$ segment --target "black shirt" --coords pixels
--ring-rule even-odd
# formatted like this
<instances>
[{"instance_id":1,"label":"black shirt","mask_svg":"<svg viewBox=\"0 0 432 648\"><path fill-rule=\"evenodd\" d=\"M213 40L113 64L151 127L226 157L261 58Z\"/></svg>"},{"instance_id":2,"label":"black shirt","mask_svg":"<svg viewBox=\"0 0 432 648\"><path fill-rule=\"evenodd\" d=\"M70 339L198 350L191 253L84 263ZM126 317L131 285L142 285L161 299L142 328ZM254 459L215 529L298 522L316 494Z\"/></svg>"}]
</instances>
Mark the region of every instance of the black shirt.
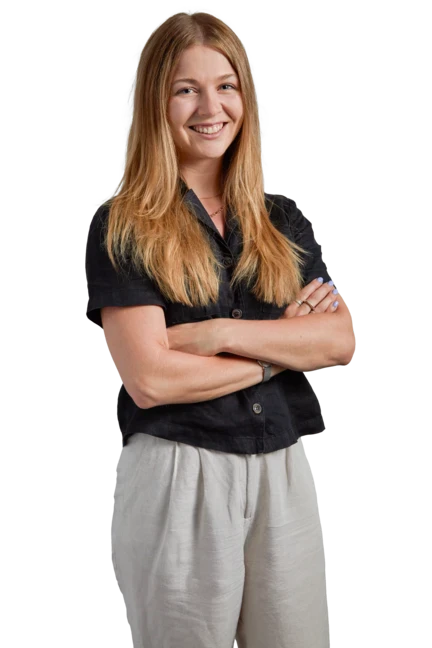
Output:
<instances>
[{"instance_id":1,"label":"black shirt","mask_svg":"<svg viewBox=\"0 0 432 648\"><path fill-rule=\"evenodd\" d=\"M264 383L260 383L208 401L169 404L143 409L136 405L122 384L118 395L117 414L124 447L131 435L139 432L219 451L249 454L270 452L293 445L300 436L322 432L325 428L319 403L312 388L303 372L286 369ZM86 315L88 319L102 327L100 309L104 306L118 306L153 304L163 306L167 328L176 324L222 317L244 318L250 320L274 320L279 318L288 304L278 308L275 304L260 302L242 283L234 292L229 285L231 274L242 249L241 232L237 222L228 210L225 238L221 235L193 190L180 181L183 198L206 230L210 232L212 246L224 265L218 302L207 306L189 307L184 304L167 302L149 276L143 278L131 269L127 278L116 273L102 245L103 228L109 213L109 206L101 205L94 215L89 228L85 262L89 296ZM311 223L298 208L293 200L284 196L265 193L265 200L271 221L284 235L313 253L301 271L306 283L321 276L325 282L331 279L321 255L321 247L315 239Z\"/></svg>"}]
</instances>

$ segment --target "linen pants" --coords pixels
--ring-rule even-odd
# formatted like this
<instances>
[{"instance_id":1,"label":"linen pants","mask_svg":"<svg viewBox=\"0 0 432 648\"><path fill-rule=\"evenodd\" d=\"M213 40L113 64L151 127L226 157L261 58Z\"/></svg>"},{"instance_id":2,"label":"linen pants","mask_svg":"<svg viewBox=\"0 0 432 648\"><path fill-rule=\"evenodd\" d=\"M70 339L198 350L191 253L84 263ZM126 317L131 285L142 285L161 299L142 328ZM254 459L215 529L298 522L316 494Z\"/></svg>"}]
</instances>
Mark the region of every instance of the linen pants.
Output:
<instances>
[{"instance_id":1,"label":"linen pants","mask_svg":"<svg viewBox=\"0 0 432 648\"><path fill-rule=\"evenodd\" d=\"M301 439L287 448L264 454L240 454L211 450L136 432L123 448L118 462L111 533L114 572L124 600L134 648L233 648L235 640L239 648L329 648L329 632L323 540L314 481Z\"/></svg>"}]
</instances>

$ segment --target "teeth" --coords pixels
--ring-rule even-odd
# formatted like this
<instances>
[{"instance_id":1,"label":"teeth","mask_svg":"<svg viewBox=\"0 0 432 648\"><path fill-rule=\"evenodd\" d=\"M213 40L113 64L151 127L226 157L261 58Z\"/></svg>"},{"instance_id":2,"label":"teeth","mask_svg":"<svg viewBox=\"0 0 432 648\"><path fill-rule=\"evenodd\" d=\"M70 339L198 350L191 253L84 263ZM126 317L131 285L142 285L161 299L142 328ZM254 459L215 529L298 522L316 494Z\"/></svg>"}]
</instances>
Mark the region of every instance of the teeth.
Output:
<instances>
[{"instance_id":1,"label":"teeth","mask_svg":"<svg viewBox=\"0 0 432 648\"><path fill-rule=\"evenodd\" d=\"M192 129L197 131L198 132L210 134L215 133L221 130L224 124L220 124L222 125L211 127L197 127L193 126L191 127Z\"/></svg>"}]
</instances>

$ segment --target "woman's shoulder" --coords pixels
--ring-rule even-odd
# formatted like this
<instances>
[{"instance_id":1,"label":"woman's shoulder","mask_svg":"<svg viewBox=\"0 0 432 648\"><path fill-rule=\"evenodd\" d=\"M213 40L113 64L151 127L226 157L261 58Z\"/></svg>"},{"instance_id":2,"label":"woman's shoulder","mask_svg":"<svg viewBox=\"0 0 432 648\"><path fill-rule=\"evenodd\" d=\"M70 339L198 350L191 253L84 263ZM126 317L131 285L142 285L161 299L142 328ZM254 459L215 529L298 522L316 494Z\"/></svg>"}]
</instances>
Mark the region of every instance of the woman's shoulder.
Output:
<instances>
[{"instance_id":1,"label":"woman's shoulder","mask_svg":"<svg viewBox=\"0 0 432 648\"><path fill-rule=\"evenodd\" d=\"M101 230L106 226L109 214L110 206L110 202L106 201L99 206L94 213L91 219L89 227L89 233L96 229Z\"/></svg>"},{"instance_id":2,"label":"woman's shoulder","mask_svg":"<svg viewBox=\"0 0 432 648\"><path fill-rule=\"evenodd\" d=\"M270 218L275 226L287 224L294 236L297 229L302 215L294 200L282 194L274 194L265 192L265 201L270 217Z\"/></svg>"},{"instance_id":3,"label":"woman's shoulder","mask_svg":"<svg viewBox=\"0 0 432 648\"><path fill-rule=\"evenodd\" d=\"M264 192L265 199L266 203L273 205L278 209L282 209L287 215L291 215L293 213L297 211L297 205L294 199L282 194L275 194Z\"/></svg>"}]
</instances>

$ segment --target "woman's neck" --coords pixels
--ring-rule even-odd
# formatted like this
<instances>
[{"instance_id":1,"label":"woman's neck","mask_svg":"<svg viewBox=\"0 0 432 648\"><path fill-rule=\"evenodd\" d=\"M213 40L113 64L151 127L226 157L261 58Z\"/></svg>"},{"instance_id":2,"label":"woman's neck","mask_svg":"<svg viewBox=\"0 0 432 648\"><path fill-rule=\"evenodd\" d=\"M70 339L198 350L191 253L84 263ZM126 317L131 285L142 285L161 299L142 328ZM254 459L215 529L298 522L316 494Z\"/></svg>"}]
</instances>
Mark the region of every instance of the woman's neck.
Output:
<instances>
[{"instance_id":1,"label":"woman's neck","mask_svg":"<svg viewBox=\"0 0 432 648\"><path fill-rule=\"evenodd\" d=\"M215 173L214 170L201 172L185 168L181 171L181 175L187 186L192 189L199 199L210 199L219 196L223 190L221 186L221 172Z\"/></svg>"}]
</instances>

